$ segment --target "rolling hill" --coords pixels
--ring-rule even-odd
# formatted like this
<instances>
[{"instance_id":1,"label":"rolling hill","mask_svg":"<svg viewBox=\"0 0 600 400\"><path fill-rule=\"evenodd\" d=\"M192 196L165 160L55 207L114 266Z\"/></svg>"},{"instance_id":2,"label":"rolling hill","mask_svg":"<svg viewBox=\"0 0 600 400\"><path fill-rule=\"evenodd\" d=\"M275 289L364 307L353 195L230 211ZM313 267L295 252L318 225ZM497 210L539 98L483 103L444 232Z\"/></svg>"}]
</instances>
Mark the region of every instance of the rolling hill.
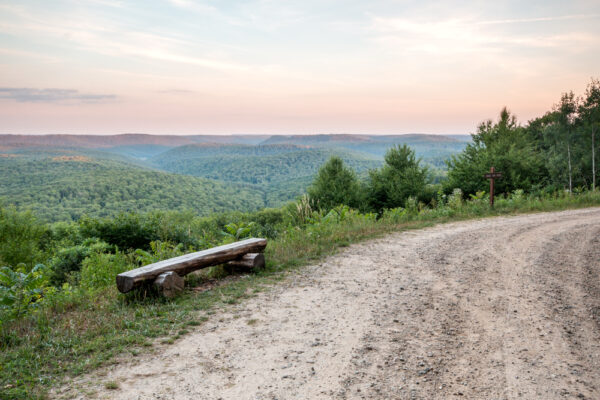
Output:
<instances>
[{"instance_id":1,"label":"rolling hill","mask_svg":"<svg viewBox=\"0 0 600 400\"><path fill-rule=\"evenodd\" d=\"M201 215L232 210L254 210L264 207L264 192L249 185L231 184L200 178L161 172L114 160L93 158L83 155L70 154L30 157L21 153L0 157L0 201L6 204L13 204L20 209L31 209L41 218L48 221L74 220L84 215L103 217L131 211L176 210L190 209Z\"/></svg>"},{"instance_id":2,"label":"rolling hill","mask_svg":"<svg viewBox=\"0 0 600 400\"><path fill-rule=\"evenodd\" d=\"M152 158L148 160L151 165L163 170L176 173L197 176L231 182L240 182L263 185L280 182L287 182L291 179L311 178L318 171L319 167L333 155L338 155L345 161L347 165L359 172L378 167L381 161L358 154L342 150L302 147L294 145L264 145L254 146L232 145L189 145L173 149Z\"/></svg>"},{"instance_id":3,"label":"rolling hill","mask_svg":"<svg viewBox=\"0 0 600 400\"><path fill-rule=\"evenodd\" d=\"M445 168L444 161L452 155L462 151L470 139L469 136L459 135L452 136L418 134L396 135L360 135L331 134L327 135L312 135L272 136L260 144L291 144L311 147L344 149L381 158L385 155L386 151L392 146L405 144L414 149L417 156L422 158L424 162L439 168Z\"/></svg>"},{"instance_id":4,"label":"rolling hill","mask_svg":"<svg viewBox=\"0 0 600 400\"><path fill-rule=\"evenodd\" d=\"M395 144L409 144L426 163L432 165L436 181L444 177L445 159L465 148L469 136L413 135L275 135L199 135L187 136L124 134L111 136L66 135L0 135L0 201L35 210L42 218L52 221L78 219L81 215L108 216L123 211L177 210L192 209L199 214L231 210L252 210L264 207L278 206L303 194L321 165L333 155L340 156L348 166L361 175L382 164L385 152Z\"/></svg>"}]
</instances>

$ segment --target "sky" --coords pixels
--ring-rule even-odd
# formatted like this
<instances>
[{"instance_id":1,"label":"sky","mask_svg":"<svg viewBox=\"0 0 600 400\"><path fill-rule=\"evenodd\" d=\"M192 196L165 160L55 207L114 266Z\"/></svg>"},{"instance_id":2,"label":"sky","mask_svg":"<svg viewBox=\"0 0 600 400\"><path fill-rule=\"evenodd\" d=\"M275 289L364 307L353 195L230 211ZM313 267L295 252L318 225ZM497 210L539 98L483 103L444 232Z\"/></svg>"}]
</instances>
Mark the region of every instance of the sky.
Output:
<instances>
[{"instance_id":1,"label":"sky","mask_svg":"<svg viewBox=\"0 0 600 400\"><path fill-rule=\"evenodd\" d=\"M67 133L86 134L148 133L153 134L307 134L330 133L395 134L413 133L466 134L474 132L479 122L496 116L505 105L524 123L548 111L567 90L582 94L592 77L600 78L600 1L548 1L260 0L0 0L0 133L31 134Z\"/></svg>"}]
</instances>

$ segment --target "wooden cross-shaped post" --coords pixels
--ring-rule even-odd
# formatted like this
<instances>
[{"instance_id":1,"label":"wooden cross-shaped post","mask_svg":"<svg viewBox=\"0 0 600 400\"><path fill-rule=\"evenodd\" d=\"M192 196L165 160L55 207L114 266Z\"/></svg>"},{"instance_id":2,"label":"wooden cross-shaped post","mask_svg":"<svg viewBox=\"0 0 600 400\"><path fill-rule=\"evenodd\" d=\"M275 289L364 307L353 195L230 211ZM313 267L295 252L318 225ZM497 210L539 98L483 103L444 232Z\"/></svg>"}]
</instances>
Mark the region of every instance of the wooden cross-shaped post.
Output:
<instances>
[{"instance_id":1,"label":"wooden cross-shaped post","mask_svg":"<svg viewBox=\"0 0 600 400\"><path fill-rule=\"evenodd\" d=\"M494 183L495 179L498 179L502 177L502 173L500 172L495 172L495 168L492 166L490 169L490 173L486 173L484 176L485 178L490 180L490 207L493 207L494 203Z\"/></svg>"}]
</instances>

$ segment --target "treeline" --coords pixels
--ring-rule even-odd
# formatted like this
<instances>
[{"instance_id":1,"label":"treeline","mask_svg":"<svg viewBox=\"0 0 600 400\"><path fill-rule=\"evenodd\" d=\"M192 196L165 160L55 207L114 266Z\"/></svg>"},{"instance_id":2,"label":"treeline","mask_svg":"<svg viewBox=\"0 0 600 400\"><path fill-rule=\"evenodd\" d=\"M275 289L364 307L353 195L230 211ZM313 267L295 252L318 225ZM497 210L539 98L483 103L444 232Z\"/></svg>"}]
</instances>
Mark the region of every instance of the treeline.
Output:
<instances>
[{"instance_id":1,"label":"treeline","mask_svg":"<svg viewBox=\"0 0 600 400\"><path fill-rule=\"evenodd\" d=\"M565 190L571 193L575 191L596 190L596 161L598 149L597 131L600 124L600 81L592 79L584 95L577 98L572 92L563 94L552 110L524 125L520 125L515 116L506 108L502 109L497 121L488 120L480 124L464 151L446 161L448 169L447 178L433 185L431 170L415 157L415 152L406 145L393 147L385 154L385 163L381 168L370 171L367 179L361 179L337 157L332 157L320 170L308 192L317 206L327 210L344 203L363 211L382 213L386 208L407 207L412 203L420 203L421 207L434 206L456 190L460 190L464 195L481 197L488 191L489 181L483 176L493 166L504 175L501 179L496 181L496 192L505 196L516 191L540 195Z\"/></svg>"},{"instance_id":2,"label":"treeline","mask_svg":"<svg viewBox=\"0 0 600 400\"><path fill-rule=\"evenodd\" d=\"M593 78L582 96L575 96L573 92L564 93L552 110L522 126L518 124L516 117L505 108L501 112L499 118L495 123L489 120L479 125L473 137L473 143L468 145L464 152L451 158L448 164L448 180L445 184L446 189L459 187L466 193L474 193L481 190L486 190L487 182L481 175L492 165L504 173L504 178L498 181L498 190L505 193L520 189L530 192L543 191L595 189L596 164L598 147L597 132L600 125L600 81Z\"/></svg>"}]
</instances>

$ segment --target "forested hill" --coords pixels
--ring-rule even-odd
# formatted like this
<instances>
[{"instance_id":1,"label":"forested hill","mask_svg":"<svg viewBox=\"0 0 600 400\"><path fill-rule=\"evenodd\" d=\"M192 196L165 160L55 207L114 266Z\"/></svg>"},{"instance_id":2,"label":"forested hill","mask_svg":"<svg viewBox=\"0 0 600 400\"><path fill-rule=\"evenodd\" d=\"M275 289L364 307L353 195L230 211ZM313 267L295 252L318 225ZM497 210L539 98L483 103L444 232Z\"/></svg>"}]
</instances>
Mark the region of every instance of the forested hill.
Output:
<instances>
[{"instance_id":1,"label":"forested hill","mask_svg":"<svg viewBox=\"0 0 600 400\"><path fill-rule=\"evenodd\" d=\"M156 171L113 160L91 158L83 155L58 155L44 158L40 155L34 157L18 154L0 156L0 201L6 204L13 204L22 209L32 209L38 216L47 221L74 220L85 214L92 216L114 216L120 212L164 210L192 210L200 215L235 210L255 210L264 207L264 192L249 185L228 184L211 180Z\"/></svg>"},{"instance_id":2,"label":"forested hill","mask_svg":"<svg viewBox=\"0 0 600 400\"><path fill-rule=\"evenodd\" d=\"M159 155L149 160L151 164L166 171L234 182L243 182L255 184L266 184L287 181L294 179L313 176L321 165L333 155L338 155L355 171L360 172L377 167L382 163L378 160L351 152L326 149L303 148L292 145L242 146L207 146L194 145L180 147Z\"/></svg>"},{"instance_id":3,"label":"forested hill","mask_svg":"<svg viewBox=\"0 0 600 400\"><path fill-rule=\"evenodd\" d=\"M76 219L85 214L96 216L111 216L123 211L175 210L190 209L201 215L219 211L238 210L249 211L264 207L277 207L305 193L319 168L332 156L339 156L346 165L361 176L382 165L384 153L396 143L410 142L424 162L435 167L431 169L436 183L443 174L444 160L464 148L466 142L460 139L433 135L410 135L388 136L356 135L277 136L259 135L206 135L184 136L125 134L110 136L63 135L34 136L22 135L0 135L0 170L3 178L0 184L0 201L6 205L13 204L20 209L33 209L44 219L51 221Z\"/></svg>"},{"instance_id":4,"label":"forested hill","mask_svg":"<svg viewBox=\"0 0 600 400\"><path fill-rule=\"evenodd\" d=\"M392 135L348 135L344 134L336 135L331 134L327 135L310 135L272 136L260 144L290 144L313 147L346 149L382 158L388 149L395 145L407 144L414 149L417 156L422 158L424 162L439 167L444 167L444 161L450 156L463 150L471 137L466 135L457 135L453 136L420 134Z\"/></svg>"},{"instance_id":5,"label":"forested hill","mask_svg":"<svg viewBox=\"0 0 600 400\"><path fill-rule=\"evenodd\" d=\"M141 159L149 158L174 148L182 146L198 144L202 146L237 145L255 146L260 145L294 145L302 147L346 149L381 158L390 147L397 144L407 144L414 148L418 156L428 163L439 167L443 166L443 160L452 154L462 151L469 139L469 135L437 135L417 134L395 135L362 135L340 134L306 135L192 135L185 136L174 135L123 134L119 135L0 135L0 149L9 150L35 147L52 148L65 148L98 149L108 152Z\"/></svg>"}]
</instances>

